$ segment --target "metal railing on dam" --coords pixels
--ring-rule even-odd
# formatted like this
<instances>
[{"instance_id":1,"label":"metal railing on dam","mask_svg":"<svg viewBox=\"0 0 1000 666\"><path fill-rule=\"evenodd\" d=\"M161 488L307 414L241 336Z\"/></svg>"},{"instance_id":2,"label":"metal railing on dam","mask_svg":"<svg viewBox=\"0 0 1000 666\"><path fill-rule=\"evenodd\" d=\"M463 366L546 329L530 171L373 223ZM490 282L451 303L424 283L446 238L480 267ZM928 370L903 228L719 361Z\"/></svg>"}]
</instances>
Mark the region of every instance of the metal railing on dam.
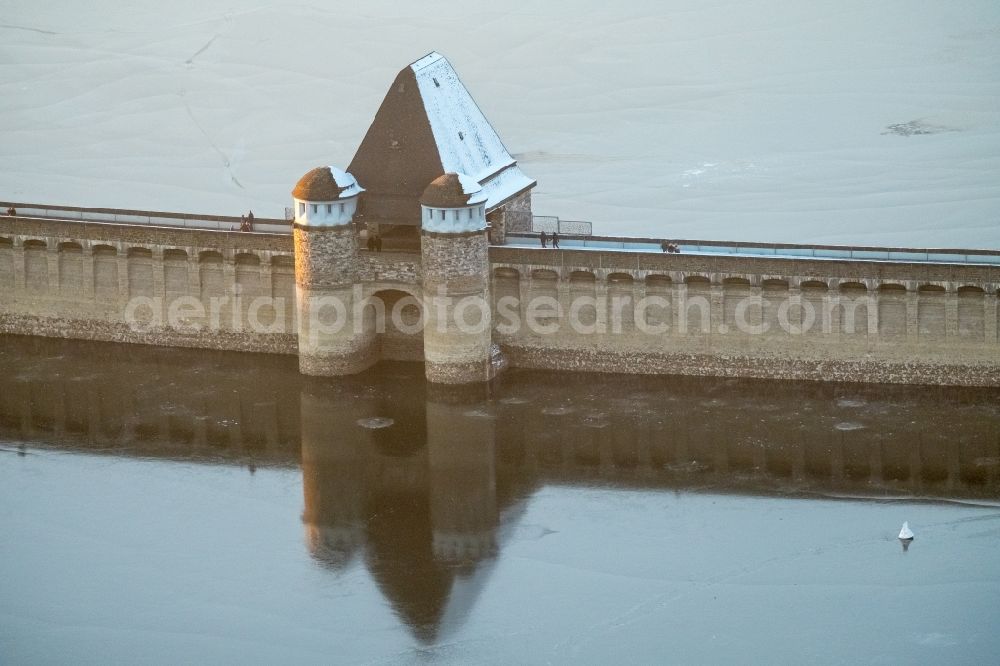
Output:
<instances>
[{"instance_id":1,"label":"metal railing on dam","mask_svg":"<svg viewBox=\"0 0 1000 666\"><path fill-rule=\"evenodd\" d=\"M569 220L563 220L556 216L532 216L531 223L531 232L537 234L543 231L547 233L557 232L569 236L586 236L588 237L593 235L593 224L587 221ZM509 233L517 233L517 229Z\"/></svg>"},{"instance_id":2,"label":"metal railing on dam","mask_svg":"<svg viewBox=\"0 0 1000 666\"><path fill-rule=\"evenodd\" d=\"M1000 267L1000 250L939 248L913 248L866 246L813 245L785 243L734 242L684 239L669 241L676 244L681 253L776 258L835 260L876 261L995 265ZM661 243L667 239L565 235L560 238L560 249L641 252L662 252ZM539 247L539 234L510 233L507 237L509 245Z\"/></svg>"},{"instance_id":3,"label":"metal railing on dam","mask_svg":"<svg viewBox=\"0 0 1000 666\"><path fill-rule=\"evenodd\" d=\"M94 208L0 201L0 209L5 211L13 207L19 217L39 218L66 221L76 221L117 224L179 227L225 231L238 231L241 223L241 217L203 214L109 208ZM254 231L273 233L292 233L291 221L275 218L254 218Z\"/></svg>"},{"instance_id":4,"label":"metal railing on dam","mask_svg":"<svg viewBox=\"0 0 1000 666\"><path fill-rule=\"evenodd\" d=\"M607 236L593 236L588 233L564 233L560 239L560 249L661 253L661 243L668 240L676 245L681 253L775 258L965 264L1000 266L1000 250L990 249L882 247L878 246L716 241L710 240ZM94 208L0 201L0 210L15 209L19 217L129 225L178 227L222 231L238 231L242 218L233 216L110 208ZM278 218L255 218L254 231L269 233L291 233L292 221ZM540 236L534 232L509 232L506 245L536 247ZM591 223L544 218L536 216L535 220L555 220L561 234L565 224L586 225ZM557 227L542 227L549 233Z\"/></svg>"}]
</instances>

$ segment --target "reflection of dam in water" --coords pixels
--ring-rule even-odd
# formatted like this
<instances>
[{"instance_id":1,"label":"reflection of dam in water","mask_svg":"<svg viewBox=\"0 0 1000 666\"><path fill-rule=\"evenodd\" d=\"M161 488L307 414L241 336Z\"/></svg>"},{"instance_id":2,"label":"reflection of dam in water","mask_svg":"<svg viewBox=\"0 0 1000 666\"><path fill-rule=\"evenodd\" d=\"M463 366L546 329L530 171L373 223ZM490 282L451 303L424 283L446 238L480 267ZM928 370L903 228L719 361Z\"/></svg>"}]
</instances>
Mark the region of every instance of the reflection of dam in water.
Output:
<instances>
[{"instance_id":1,"label":"reflection of dam in water","mask_svg":"<svg viewBox=\"0 0 1000 666\"><path fill-rule=\"evenodd\" d=\"M288 364L284 358L260 355L247 362L232 354L193 354L183 351L125 345L63 343L51 340L0 336L0 434L9 439L105 453L212 461L244 459L252 464L296 464L299 441L298 382L289 377Z\"/></svg>"},{"instance_id":2,"label":"reflection of dam in water","mask_svg":"<svg viewBox=\"0 0 1000 666\"><path fill-rule=\"evenodd\" d=\"M515 371L487 393L429 393L415 365L388 365L355 379L313 381L300 377L286 358L0 336L0 431L8 439L75 449L155 457L292 465L309 458L311 449L357 440L359 465L368 465L373 454L397 462L394 474L429 478L430 471L403 471L402 462L419 458L430 465L428 444L449 444L435 461L441 483L450 475L439 465L464 464L465 442L479 441L494 447L489 456L497 477L517 476L520 484L590 482L639 487L678 486L874 494L897 493L971 498L1000 496L1000 394L994 389L926 388L684 378L644 378Z\"/></svg>"},{"instance_id":3,"label":"reflection of dam in water","mask_svg":"<svg viewBox=\"0 0 1000 666\"><path fill-rule=\"evenodd\" d=\"M601 485L605 487L724 492L1000 499L1000 394L992 390L775 383L709 379L594 376L512 371L488 392L446 392L426 385L419 366L386 365L357 378L312 380L299 375L294 359L22 338L0 338L0 439L7 440L0 455L12 455L19 445L85 452L260 467L302 465L306 541L314 560L335 573L360 564L367 568L399 616L424 640L433 639L445 616L462 613L490 574L493 558L532 493L547 484Z\"/></svg>"}]
</instances>

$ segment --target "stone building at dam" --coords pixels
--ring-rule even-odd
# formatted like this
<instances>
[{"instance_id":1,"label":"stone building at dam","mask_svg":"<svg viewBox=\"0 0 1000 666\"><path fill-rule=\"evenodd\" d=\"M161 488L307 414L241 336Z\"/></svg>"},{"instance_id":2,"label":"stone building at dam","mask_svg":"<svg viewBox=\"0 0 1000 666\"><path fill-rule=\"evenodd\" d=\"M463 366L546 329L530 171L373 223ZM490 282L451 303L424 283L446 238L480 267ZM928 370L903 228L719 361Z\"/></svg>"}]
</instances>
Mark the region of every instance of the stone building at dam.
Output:
<instances>
[{"instance_id":1,"label":"stone building at dam","mask_svg":"<svg viewBox=\"0 0 1000 666\"><path fill-rule=\"evenodd\" d=\"M434 52L401 70L347 170L326 166L310 169L292 189L291 220L259 219L253 233L234 231L239 219L157 212L0 202L17 213L0 218L0 331L4 333L298 355L300 372L311 376L354 375L382 360L422 361L429 381L440 384L485 383L507 366L587 371L930 384L1000 386L1000 251L974 249L884 248L674 240L681 253L662 253L657 239L602 238L564 235L560 249L542 248L532 226L531 191L536 183L523 173L445 58Z\"/></svg>"}]
</instances>

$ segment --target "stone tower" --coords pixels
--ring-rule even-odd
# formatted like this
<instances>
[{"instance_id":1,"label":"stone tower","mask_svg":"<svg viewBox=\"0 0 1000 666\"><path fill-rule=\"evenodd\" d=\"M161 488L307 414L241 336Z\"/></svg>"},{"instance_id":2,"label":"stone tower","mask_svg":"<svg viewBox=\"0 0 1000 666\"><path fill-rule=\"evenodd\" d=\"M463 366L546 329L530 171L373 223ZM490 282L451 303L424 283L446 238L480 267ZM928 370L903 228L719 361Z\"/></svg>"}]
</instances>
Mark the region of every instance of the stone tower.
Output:
<instances>
[{"instance_id":1,"label":"stone tower","mask_svg":"<svg viewBox=\"0 0 1000 666\"><path fill-rule=\"evenodd\" d=\"M355 285L359 282L360 262L357 234L353 222L359 196L363 190L351 174L327 166L314 168L299 180L292 193L294 204L294 234L299 356L300 371L307 375L334 376L359 372L374 363L372 344L373 333L362 319L355 321Z\"/></svg>"},{"instance_id":2,"label":"stone tower","mask_svg":"<svg viewBox=\"0 0 1000 666\"><path fill-rule=\"evenodd\" d=\"M492 332L487 229L485 213L487 195L476 180L466 175L450 172L438 177L427 186L421 197L421 245L425 318L424 339L426 377L431 383L458 384L489 381L495 373L491 357L491 340Z\"/></svg>"}]
</instances>

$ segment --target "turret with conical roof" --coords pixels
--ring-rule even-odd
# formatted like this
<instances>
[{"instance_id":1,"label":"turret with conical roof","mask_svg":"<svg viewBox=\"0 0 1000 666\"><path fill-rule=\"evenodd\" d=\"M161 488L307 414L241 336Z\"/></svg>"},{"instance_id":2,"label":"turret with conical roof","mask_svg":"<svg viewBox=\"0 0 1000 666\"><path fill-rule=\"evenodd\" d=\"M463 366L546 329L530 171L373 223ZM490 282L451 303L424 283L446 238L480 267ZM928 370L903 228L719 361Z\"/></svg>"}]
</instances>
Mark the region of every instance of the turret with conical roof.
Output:
<instances>
[{"instance_id":1,"label":"turret with conical roof","mask_svg":"<svg viewBox=\"0 0 1000 666\"><path fill-rule=\"evenodd\" d=\"M331 166L321 166L311 170L301 177L292 191L294 210L295 271L297 289L297 315L300 371L304 374L325 376L349 374L364 370L377 360L372 348L374 334L367 329L363 318L354 319L356 297L354 287L358 284L361 270L357 234L353 220L362 188L351 174Z\"/></svg>"},{"instance_id":2,"label":"turret with conical roof","mask_svg":"<svg viewBox=\"0 0 1000 666\"><path fill-rule=\"evenodd\" d=\"M425 189L420 199L422 214L422 229L431 232L444 233L467 232L476 232L484 230L487 226L485 208L486 194L477 181L464 174L449 172L433 180Z\"/></svg>"},{"instance_id":3,"label":"turret with conical roof","mask_svg":"<svg viewBox=\"0 0 1000 666\"><path fill-rule=\"evenodd\" d=\"M489 381L496 372L491 362L492 327L487 228L485 213L486 192L476 180L464 174L450 172L436 178L427 185L420 198L422 213L421 244L426 321L424 333L425 373L430 382L457 384Z\"/></svg>"},{"instance_id":4,"label":"turret with conical roof","mask_svg":"<svg viewBox=\"0 0 1000 666\"><path fill-rule=\"evenodd\" d=\"M329 166L321 166L311 170L301 177L292 192L294 204L294 220L297 225L310 226L337 226L351 223L356 210L358 197L363 190L351 174Z\"/></svg>"}]
</instances>

